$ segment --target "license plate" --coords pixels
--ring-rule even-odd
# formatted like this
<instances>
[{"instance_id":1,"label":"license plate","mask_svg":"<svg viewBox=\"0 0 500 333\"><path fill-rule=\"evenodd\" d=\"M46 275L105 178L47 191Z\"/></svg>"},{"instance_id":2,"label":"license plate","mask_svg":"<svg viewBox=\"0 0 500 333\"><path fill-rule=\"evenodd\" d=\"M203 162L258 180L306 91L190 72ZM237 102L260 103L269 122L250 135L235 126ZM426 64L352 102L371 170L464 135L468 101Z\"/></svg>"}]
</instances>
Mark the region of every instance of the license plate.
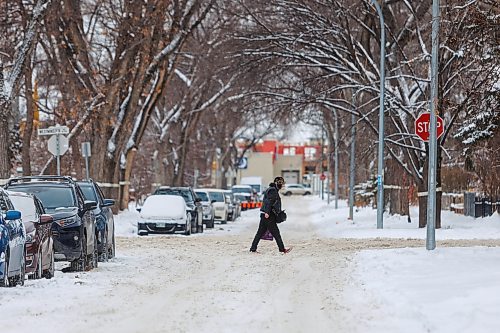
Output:
<instances>
[{"instance_id":1,"label":"license plate","mask_svg":"<svg viewBox=\"0 0 500 333\"><path fill-rule=\"evenodd\" d=\"M166 223L156 223L156 226L159 227L164 228L166 225Z\"/></svg>"}]
</instances>

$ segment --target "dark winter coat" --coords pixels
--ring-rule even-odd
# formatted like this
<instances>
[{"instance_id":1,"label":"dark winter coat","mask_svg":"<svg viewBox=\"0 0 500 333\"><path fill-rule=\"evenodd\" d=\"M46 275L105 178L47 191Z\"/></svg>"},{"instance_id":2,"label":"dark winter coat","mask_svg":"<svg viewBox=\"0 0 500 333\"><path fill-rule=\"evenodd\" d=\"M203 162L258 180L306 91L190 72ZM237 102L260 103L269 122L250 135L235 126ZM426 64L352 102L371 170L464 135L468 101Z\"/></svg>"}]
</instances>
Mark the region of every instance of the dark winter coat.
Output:
<instances>
[{"instance_id":1,"label":"dark winter coat","mask_svg":"<svg viewBox=\"0 0 500 333\"><path fill-rule=\"evenodd\" d=\"M261 211L270 215L272 214L275 215L281 211L281 199L279 195L279 192L277 188L275 183L271 183L268 188L264 194L263 203L261 209L260 208Z\"/></svg>"}]
</instances>

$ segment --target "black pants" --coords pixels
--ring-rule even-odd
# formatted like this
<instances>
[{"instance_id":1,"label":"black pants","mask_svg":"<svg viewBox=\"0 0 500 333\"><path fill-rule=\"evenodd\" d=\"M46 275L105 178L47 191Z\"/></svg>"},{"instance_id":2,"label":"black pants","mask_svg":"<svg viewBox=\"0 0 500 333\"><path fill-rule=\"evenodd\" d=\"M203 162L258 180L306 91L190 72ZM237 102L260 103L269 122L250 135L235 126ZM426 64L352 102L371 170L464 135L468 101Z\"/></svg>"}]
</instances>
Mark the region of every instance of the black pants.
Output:
<instances>
[{"instance_id":1,"label":"black pants","mask_svg":"<svg viewBox=\"0 0 500 333\"><path fill-rule=\"evenodd\" d=\"M259 242L264 233L265 233L268 229L275 239L278 246L280 252L284 252L285 248L281 237L279 229L276 222L276 218L274 214L270 214L267 220L262 213L261 215L259 227L253 241L251 246L250 251L256 251Z\"/></svg>"}]
</instances>

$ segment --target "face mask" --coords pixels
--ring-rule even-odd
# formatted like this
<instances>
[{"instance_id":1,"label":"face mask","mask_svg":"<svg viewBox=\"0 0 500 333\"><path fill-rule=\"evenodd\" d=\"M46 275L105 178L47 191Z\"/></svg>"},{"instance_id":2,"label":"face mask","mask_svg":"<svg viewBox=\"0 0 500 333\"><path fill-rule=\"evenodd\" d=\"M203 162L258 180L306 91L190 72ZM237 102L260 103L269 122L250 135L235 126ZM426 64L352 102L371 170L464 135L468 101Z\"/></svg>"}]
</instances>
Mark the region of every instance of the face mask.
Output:
<instances>
[{"instance_id":1,"label":"face mask","mask_svg":"<svg viewBox=\"0 0 500 333\"><path fill-rule=\"evenodd\" d=\"M277 183L276 181L276 185L278 189L282 189L283 185L284 185L282 181L278 181Z\"/></svg>"}]
</instances>

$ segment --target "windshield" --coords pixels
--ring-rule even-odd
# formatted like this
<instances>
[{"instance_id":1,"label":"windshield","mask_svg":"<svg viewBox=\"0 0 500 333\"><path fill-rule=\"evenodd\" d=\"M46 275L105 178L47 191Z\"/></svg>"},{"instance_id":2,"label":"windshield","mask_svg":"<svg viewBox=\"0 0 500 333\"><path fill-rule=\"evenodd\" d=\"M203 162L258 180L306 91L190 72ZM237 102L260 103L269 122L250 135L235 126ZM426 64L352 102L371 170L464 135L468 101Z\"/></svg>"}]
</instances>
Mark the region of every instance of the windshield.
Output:
<instances>
[{"instance_id":1,"label":"windshield","mask_svg":"<svg viewBox=\"0 0 500 333\"><path fill-rule=\"evenodd\" d=\"M10 189L21 192L30 193L35 195L39 198L46 210L54 210L60 207L73 207L77 206L75 198L74 198L72 189L69 187L55 186L51 187L33 186L29 187L25 186L15 186Z\"/></svg>"},{"instance_id":2,"label":"windshield","mask_svg":"<svg viewBox=\"0 0 500 333\"><path fill-rule=\"evenodd\" d=\"M200 201L206 202L210 201L207 193L205 192L195 192L195 194L202 200Z\"/></svg>"},{"instance_id":3,"label":"windshield","mask_svg":"<svg viewBox=\"0 0 500 333\"><path fill-rule=\"evenodd\" d=\"M84 199L87 200L96 201L97 203L97 198L94 190L92 186L90 185L79 184L80 187L84 195Z\"/></svg>"},{"instance_id":4,"label":"windshield","mask_svg":"<svg viewBox=\"0 0 500 333\"><path fill-rule=\"evenodd\" d=\"M13 204L15 209L20 211L21 212L23 221L35 221L36 219L36 207L35 207L33 199L30 197L19 196L13 195L9 196Z\"/></svg>"},{"instance_id":5,"label":"windshield","mask_svg":"<svg viewBox=\"0 0 500 333\"><path fill-rule=\"evenodd\" d=\"M186 202L192 202L195 200L194 199L191 193L192 192L187 189L175 189L170 188L166 189L160 189L156 190L154 194L159 195L173 195L182 196Z\"/></svg>"},{"instance_id":6,"label":"windshield","mask_svg":"<svg viewBox=\"0 0 500 333\"><path fill-rule=\"evenodd\" d=\"M235 193L252 193L252 190L249 188L232 188L232 192Z\"/></svg>"},{"instance_id":7,"label":"windshield","mask_svg":"<svg viewBox=\"0 0 500 333\"><path fill-rule=\"evenodd\" d=\"M248 200L250 196L242 194L235 194L234 196L236 201L237 200L242 201L246 201Z\"/></svg>"},{"instance_id":8,"label":"windshield","mask_svg":"<svg viewBox=\"0 0 500 333\"><path fill-rule=\"evenodd\" d=\"M209 192L211 198L217 202L225 202L225 198L223 193L219 192Z\"/></svg>"},{"instance_id":9,"label":"windshield","mask_svg":"<svg viewBox=\"0 0 500 333\"><path fill-rule=\"evenodd\" d=\"M250 185L254 191L259 192L260 192L260 185Z\"/></svg>"}]
</instances>

